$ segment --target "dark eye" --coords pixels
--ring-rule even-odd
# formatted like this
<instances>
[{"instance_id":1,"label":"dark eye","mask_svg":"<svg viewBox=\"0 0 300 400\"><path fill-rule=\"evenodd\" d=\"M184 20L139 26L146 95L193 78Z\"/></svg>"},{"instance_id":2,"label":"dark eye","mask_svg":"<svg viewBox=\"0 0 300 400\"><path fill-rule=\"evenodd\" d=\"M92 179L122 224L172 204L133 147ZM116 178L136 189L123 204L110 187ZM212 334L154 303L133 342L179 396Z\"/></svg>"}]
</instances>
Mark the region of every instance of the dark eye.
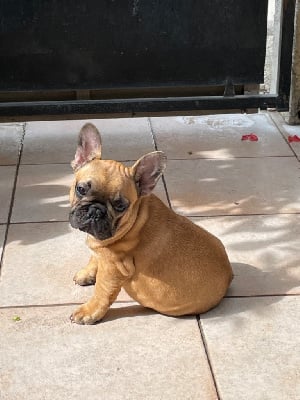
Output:
<instances>
[{"instance_id":1,"label":"dark eye","mask_svg":"<svg viewBox=\"0 0 300 400\"><path fill-rule=\"evenodd\" d=\"M76 186L75 190L77 195L80 197L82 197L86 195L90 188L90 184L88 183L78 183Z\"/></svg>"},{"instance_id":2,"label":"dark eye","mask_svg":"<svg viewBox=\"0 0 300 400\"><path fill-rule=\"evenodd\" d=\"M115 211L120 212L121 212L125 211L128 206L128 202L124 199L120 198L118 199L113 201L112 205Z\"/></svg>"}]
</instances>

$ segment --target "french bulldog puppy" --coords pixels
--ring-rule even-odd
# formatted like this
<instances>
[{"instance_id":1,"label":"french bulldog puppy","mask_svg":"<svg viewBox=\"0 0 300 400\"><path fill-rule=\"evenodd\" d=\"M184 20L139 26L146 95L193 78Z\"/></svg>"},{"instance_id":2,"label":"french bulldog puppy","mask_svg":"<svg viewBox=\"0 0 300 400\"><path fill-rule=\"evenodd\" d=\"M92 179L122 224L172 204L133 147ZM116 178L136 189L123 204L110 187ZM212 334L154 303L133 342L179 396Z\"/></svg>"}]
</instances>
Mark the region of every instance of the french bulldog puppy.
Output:
<instances>
[{"instance_id":1,"label":"french bulldog puppy","mask_svg":"<svg viewBox=\"0 0 300 400\"><path fill-rule=\"evenodd\" d=\"M174 316L203 313L216 306L224 296L232 279L232 269L223 245L218 239L183 216L178 215L164 204L161 200L151 193L166 167L166 157L163 152L157 151L145 155L132 166L128 167L117 161L101 159L101 140L99 132L94 125L87 123L80 131L77 150L72 164L75 174L75 179L70 191L71 210L69 218L71 226L87 233L87 243L92 253L88 265L77 273L74 278L75 282L80 285L95 284L94 296L88 301L75 310L71 316L71 321L80 324L92 324L102 319L122 288L136 301L163 314Z\"/></svg>"}]
</instances>

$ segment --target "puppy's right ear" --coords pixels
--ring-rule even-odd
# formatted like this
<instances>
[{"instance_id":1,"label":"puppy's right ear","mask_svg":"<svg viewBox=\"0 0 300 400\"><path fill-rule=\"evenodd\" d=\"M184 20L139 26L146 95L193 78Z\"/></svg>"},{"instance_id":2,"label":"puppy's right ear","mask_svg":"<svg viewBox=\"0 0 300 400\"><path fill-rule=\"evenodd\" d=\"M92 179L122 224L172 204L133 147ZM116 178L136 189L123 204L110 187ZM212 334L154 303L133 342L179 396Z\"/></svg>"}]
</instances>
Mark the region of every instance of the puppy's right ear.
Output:
<instances>
[{"instance_id":1,"label":"puppy's right ear","mask_svg":"<svg viewBox=\"0 0 300 400\"><path fill-rule=\"evenodd\" d=\"M79 134L78 142L78 146L76 151L74 160L70 163L74 171L78 170L80 168L85 164L90 161L96 158L101 159L101 139L100 134L96 127L90 123L86 123L82 128Z\"/></svg>"}]
</instances>

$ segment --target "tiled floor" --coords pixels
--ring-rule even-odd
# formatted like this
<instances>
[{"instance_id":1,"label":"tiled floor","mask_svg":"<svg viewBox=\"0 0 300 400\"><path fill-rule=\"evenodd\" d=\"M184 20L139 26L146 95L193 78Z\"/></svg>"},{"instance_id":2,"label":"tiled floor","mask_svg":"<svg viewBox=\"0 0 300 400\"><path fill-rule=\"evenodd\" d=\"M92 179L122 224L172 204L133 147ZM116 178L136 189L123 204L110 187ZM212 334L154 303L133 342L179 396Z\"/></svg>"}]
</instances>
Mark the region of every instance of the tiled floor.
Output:
<instances>
[{"instance_id":1,"label":"tiled floor","mask_svg":"<svg viewBox=\"0 0 300 400\"><path fill-rule=\"evenodd\" d=\"M236 276L226 297L219 307L199 317L170 318L142 308L122 292L102 323L92 326L70 324L69 317L76 304L83 302L91 295L92 287L75 287L71 278L86 262L89 254L84 242L85 235L71 229L68 223L68 189L73 176L70 166L82 121L34 122L23 124L0 124L0 255L2 254L0 286L0 398L4 400L71 399L145 399L300 400L300 394L300 184L300 143L288 144L287 135L300 135L300 127L288 127L278 114L222 115L214 116L101 120L93 121L102 133L104 158L111 158L130 163L145 153L158 149L166 152L169 160L164 179L157 186L156 193L179 213L184 214L222 239L227 249ZM256 142L241 141L241 135L254 132L260 139Z\"/></svg>"}]
</instances>

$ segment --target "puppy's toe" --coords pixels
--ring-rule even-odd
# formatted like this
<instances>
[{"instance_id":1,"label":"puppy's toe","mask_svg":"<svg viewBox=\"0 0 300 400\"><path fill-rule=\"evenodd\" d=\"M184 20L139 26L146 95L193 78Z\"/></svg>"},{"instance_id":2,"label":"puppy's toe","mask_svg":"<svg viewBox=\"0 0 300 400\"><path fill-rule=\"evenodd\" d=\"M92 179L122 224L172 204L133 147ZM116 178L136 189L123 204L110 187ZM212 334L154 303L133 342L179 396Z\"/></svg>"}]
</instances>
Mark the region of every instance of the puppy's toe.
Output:
<instances>
[{"instance_id":1,"label":"puppy's toe","mask_svg":"<svg viewBox=\"0 0 300 400\"><path fill-rule=\"evenodd\" d=\"M73 323L82 324L86 324L88 325L96 323L98 320L98 318L97 318L91 314L89 312L86 306L84 304L74 311L70 317L71 322Z\"/></svg>"},{"instance_id":2,"label":"puppy's toe","mask_svg":"<svg viewBox=\"0 0 300 400\"><path fill-rule=\"evenodd\" d=\"M93 285L94 285L96 280L95 276L94 276L87 271L83 270L81 270L74 276L73 281L77 284L82 286Z\"/></svg>"}]
</instances>

